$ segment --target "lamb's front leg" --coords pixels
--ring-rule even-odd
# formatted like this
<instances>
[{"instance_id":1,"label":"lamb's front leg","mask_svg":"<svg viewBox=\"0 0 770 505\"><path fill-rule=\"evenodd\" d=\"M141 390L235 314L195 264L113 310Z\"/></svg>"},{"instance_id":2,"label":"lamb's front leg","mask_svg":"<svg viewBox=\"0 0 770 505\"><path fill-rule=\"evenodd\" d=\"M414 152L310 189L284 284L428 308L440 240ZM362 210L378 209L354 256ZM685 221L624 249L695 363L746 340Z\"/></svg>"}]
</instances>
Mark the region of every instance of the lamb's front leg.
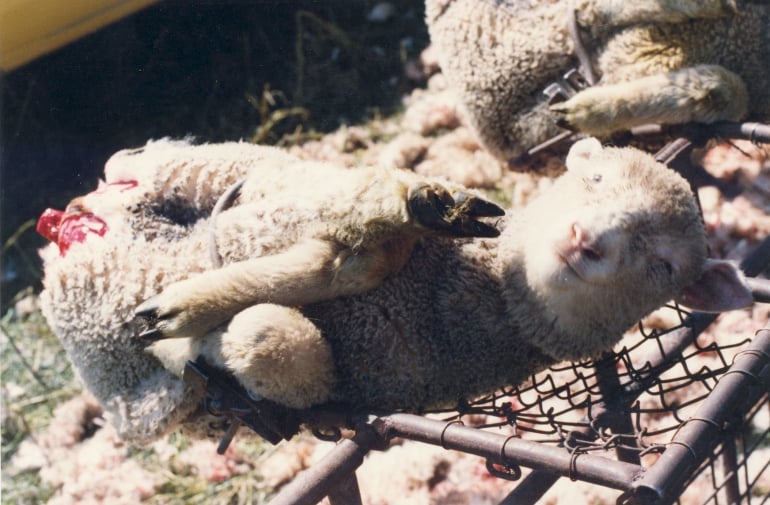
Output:
<instances>
[{"instance_id":1,"label":"lamb's front leg","mask_svg":"<svg viewBox=\"0 0 770 505\"><path fill-rule=\"evenodd\" d=\"M271 303L292 306L323 300L344 294L351 294L363 291L380 281L377 262L380 257L376 254L350 255L348 249L333 242L319 239L305 239L280 254L265 256L230 264L220 269L210 270L168 286L159 294L142 303L136 310L136 315L148 319L151 327L140 336L149 339L172 337L200 337L226 322L237 313L254 304Z\"/></svg>"},{"instance_id":2,"label":"lamb's front leg","mask_svg":"<svg viewBox=\"0 0 770 505\"><path fill-rule=\"evenodd\" d=\"M710 123L722 120L739 120L746 114L748 107L748 96L744 82L739 76L718 65L700 65L611 85L599 85L583 90L565 102L554 104L550 109L560 115L560 123L565 127L596 136L604 136L619 131L628 130L636 126L653 123L668 124L679 124L691 122Z\"/></svg>"},{"instance_id":3,"label":"lamb's front leg","mask_svg":"<svg viewBox=\"0 0 770 505\"><path fill-rule=\"evenodd\" d=\"M212 332L201 339L172 339L157 341L146 349L161 361L166 369L180 377L186 361L202 356L211 364L232 373L244 388L256 395L292 408L306 408L328 400L336 379L336 373L330 346L322 337L317 327L296 309L270 304L261 304L249 308L237 314L225 329Z\"/></svg>"}]
</instances>

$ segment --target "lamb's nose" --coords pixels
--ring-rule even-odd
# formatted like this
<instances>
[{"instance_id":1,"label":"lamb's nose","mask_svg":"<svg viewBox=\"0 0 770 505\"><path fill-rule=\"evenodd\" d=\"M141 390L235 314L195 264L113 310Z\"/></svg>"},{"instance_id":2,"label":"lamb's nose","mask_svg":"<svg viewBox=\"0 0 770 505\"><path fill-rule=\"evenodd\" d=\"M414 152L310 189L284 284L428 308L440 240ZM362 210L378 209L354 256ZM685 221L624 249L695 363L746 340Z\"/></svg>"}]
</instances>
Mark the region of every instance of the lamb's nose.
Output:
<instances>
[{"instance_id":1,"label":"lamb's nose","mask_svg":"<svg viewBox=\"0 0 770 505\"><path fill-rule=\"evenodd\" d=\"M578 251L587 259L593 261L597 261L603 257L602 249L597 245L595 240L591 236L591 234L577 223L573 223L572 228L572 245L574 249Z\"/></svg>"}]
</instances>

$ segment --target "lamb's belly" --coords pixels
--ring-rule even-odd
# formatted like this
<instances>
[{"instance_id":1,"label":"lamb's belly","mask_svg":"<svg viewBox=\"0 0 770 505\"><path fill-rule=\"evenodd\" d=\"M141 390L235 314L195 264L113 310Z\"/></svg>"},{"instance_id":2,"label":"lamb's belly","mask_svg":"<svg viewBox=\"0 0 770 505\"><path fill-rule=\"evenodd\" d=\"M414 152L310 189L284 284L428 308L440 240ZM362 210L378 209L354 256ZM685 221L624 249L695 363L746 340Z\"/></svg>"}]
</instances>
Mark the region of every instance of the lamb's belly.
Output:
<instances>
[{"instance_id":1,"label":"lamb's belly","mask_svg":"<svg viewBox=\"0 0 770 505\"><path fill-rule=\"evenodd\" d=\"M415 409L435 402L441 393L435 390L442 368L442 350L433 339L437 331L430 305L411 299L409 304L398 303L383 296L385 290L379 289L372 293L312 305L302 309L320 329L332 347L339 380L336 395L337 400L373 408L404 408Z\"/></svg>"}]
</instances>

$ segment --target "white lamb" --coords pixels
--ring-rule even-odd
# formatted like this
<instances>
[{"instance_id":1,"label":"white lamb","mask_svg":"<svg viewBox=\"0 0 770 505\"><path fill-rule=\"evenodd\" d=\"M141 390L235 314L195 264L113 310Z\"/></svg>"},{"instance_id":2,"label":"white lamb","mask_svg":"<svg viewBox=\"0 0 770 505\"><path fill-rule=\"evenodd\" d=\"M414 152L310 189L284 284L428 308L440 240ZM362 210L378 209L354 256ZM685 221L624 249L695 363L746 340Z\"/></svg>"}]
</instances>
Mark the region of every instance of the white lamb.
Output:
<instances>
[{"instance_id":1,"label":"white lamb","mask_svg":"<svg viewBox=\"0 0 770 505\"><path fill-rule=\"evenodd\" d=\"M372 168L342 169L325 164L300 161L277 149L238 143L199 146L163 141L114 155L106 165L104 187L73 202L64 216L48 212L39 227L59 244L45 248L44 312L85 383L106 408L124 439L147 441L180 424L194 425L199 398L177 378L185 361L199 355L234 375L249 392L290 407L306 407L334 400L359 409L404 409L416 411L450 404L516 382L557 361L586 358L610 349L633 322L675 296L692 308L723 310L750 305L751 296L733 265L706 259L706 237L695 200L686 181L639 150L602 147L594 138L575 144L567 160L568 172L537 200L495 222L501 233L478 219L498 214L499 208L458 188L423 179L410 172ZM216 199L234 182L246 177L238 197L211 222ZM226 266L215 268L208 250L212 242ZM157 340L146 353L147 338Z\"/></svg>"},{"instance_id":2,"label":"white lamb","mask_svg":"<svg viewBox=\"0 0 770 505\"><path fill-rule=\"evenodd\" d=\"M559 124L594 136L604 136L648 123L679 124L691 122L710 123L721 120L766 119L770 117L770 3L766 0L749 1L721 0L571 0L426 0L426 16L431 39L444 74L457 93L478 136L491 153L507 161L560 133ZM570 13L575 19L573 26L584 44L584 72L594 70L596 85L581 90L581 85L567 85L567 100L552 105L542 91L579 64L577 50L570 33Z\"/></svg>"}]
</instances>

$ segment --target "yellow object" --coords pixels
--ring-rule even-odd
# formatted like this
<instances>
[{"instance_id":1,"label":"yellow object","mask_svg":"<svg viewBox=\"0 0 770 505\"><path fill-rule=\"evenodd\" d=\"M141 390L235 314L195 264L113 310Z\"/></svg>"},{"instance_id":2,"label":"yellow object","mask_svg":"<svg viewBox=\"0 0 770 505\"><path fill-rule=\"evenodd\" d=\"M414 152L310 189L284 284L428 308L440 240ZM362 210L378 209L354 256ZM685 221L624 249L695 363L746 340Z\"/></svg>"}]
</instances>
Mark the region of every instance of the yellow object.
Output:
<instances>
[{"instance_id":1,"label":"yellow object","mask_svg":"<svg viewBox=\"0 0 770 505\"><path fill-rule=\"evenodd\" d=\"M115 21L151 4L157 0L0 0L0 70L7 72Z\"/></svg>"}]
</instances>

